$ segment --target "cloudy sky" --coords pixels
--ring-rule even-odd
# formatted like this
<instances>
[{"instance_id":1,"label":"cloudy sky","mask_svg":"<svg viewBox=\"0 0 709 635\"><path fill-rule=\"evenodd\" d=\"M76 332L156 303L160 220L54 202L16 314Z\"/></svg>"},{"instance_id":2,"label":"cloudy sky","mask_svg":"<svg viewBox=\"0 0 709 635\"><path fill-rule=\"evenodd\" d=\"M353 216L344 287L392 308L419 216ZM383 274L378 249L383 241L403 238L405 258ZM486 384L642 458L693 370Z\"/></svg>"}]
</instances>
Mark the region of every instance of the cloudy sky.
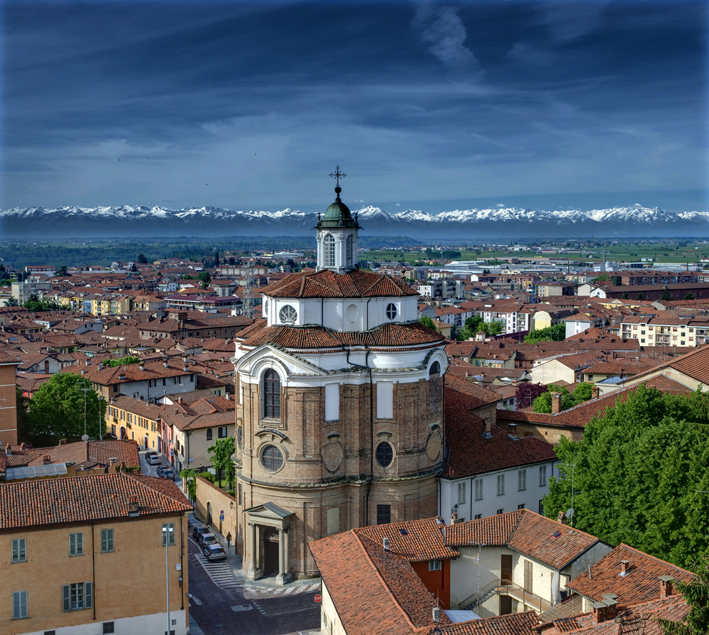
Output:
<instances>
[{"instance_id":1,"label":"cloudy sky","mask_svg":"<svg viewBox=\"0 0 709 635\"><path fill-rule=\"evenodd\" d=\"M409 207L428 211L501 205L555 209L589 209L637 203L675 210L707 210L707 2L683 0L563 0L506 0L459 2L187 2L45 2L5 0L2 6L2 207L80 205L218 206L233 209L323 209L333 197L329 174L337 163L346 171L343 198L354 207L374 204L392 212Z\"/></svg>"}]
</instances>

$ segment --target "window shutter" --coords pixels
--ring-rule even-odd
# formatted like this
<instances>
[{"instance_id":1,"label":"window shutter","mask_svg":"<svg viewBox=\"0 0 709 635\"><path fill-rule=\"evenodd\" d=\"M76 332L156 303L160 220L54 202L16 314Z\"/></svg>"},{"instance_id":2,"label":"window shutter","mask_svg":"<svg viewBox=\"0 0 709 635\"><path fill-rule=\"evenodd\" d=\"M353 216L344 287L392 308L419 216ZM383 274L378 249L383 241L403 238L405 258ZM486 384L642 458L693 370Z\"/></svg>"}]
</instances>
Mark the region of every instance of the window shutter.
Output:
<instances>
[{"instance_id":1,"label":"window shutter","mask_svg":"<svg viewBox=\"0 0 709 635\"><path fill-rule=\"evenodd\" d=\"M70 534L70 555L75 555L76 553L76 534L71 533L73 534Z\"/></svg>"},{"instance_id":2,"label":"window shutter","mask_svg":"<svg viewBox=\"0 0 709 635\"><path fill-rule=\"evenodd\" d=\"M13 618L19 618L21 614L20 611L20 592L13 592Z\"/></svg>"},{"instance_id":3,"label":"window shutter","mask_svg":"<svg viewBox=\"0 0 709 635\"><path fill-rule=\"evenodd\" d=\"M62 585L63 597L63 611L70 611L71 607L70 598L70 585Z\"/></svg>"},{"instance_id":4,"label":"window shutter","mask_svg":"<svg viewBox=\"0 0 709 635\"><path fill-rule=\"evenodd\" d=\"M92 582L85 582L85 608L92 608Z\"/></svg>"}]
</instances>

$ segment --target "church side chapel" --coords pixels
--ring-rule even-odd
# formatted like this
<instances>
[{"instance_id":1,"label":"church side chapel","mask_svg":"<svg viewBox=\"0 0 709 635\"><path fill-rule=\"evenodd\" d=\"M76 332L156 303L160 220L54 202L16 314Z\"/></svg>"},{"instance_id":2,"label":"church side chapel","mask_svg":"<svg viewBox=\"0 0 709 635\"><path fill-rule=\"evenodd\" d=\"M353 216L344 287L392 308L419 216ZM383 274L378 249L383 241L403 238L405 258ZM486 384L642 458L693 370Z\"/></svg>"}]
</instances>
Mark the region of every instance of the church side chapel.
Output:
<instances>
[{"instance_id":1,"label":"church side chapel","mask_svg":"<svg viewBox=\"0 0 709 635\"><path fill-rule=\"evenodd\" d=\"M336 200L317 221L317 271L295 273L263 290L263 318L238 334L234 361L238 395L236 461L240 537L243 545L243 561L249 580L275 575L278 583L318 574L307 543L328 535L363 526L431 517L437 514L437 476L444 460L443 376L448 366L444 337L418 323L417 293L399 279L358 268L358 220L341 200L340 167L331 175L337 179Z\"/></svg>"}]
</instances>

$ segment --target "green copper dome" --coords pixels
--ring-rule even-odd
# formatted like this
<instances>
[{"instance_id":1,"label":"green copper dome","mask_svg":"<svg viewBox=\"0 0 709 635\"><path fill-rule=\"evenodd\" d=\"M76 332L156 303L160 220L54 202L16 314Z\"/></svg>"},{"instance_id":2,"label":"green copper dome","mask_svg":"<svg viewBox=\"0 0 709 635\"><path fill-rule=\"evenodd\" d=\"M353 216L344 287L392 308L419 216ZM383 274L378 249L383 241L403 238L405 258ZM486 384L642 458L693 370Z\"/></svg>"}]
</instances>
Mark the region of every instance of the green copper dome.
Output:
<instances>
[{"instance_id":1,"label":"green copper dome","mask_svg":"<svg viewBox=\"0 0 709 635\"><path fill-rule=\"evenodd\" d=\"M359 228L357 220L353 218L349 208L341 201L340 196L341 189L338 185L335 189L337 196L335 201L327 209L324 216L318 218L317 228Z\"/></svg>"}]
</instances>

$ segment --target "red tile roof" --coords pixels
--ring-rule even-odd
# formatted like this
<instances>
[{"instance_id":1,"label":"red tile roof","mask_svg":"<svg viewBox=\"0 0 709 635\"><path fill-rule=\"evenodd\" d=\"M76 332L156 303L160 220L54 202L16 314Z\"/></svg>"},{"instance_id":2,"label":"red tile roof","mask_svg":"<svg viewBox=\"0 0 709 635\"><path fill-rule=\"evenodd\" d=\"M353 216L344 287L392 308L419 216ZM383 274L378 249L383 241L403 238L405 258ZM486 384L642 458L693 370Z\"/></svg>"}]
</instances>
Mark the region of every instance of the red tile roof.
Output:
<instances>
[{"instance_id":1,"label":"red tile roof","mask_svg":"<svg viewBox=\"0 0 709 635\"><path fill-rule=\"evenodd\" d=\"M116 458L119 465L122 461L129 467L140 467L138 446L135 442L118 440L104 440L100 441L78 442L42 448L28 448L24 449L20 446L11 446L11 455L6 457L8 467L36 466L44 464L43 457L49 456L52 464L74 462L80 469L88 469L98 466L109 466L111 458Z\"/></svg>"},{"instance_id":2,"label":"red tile roof","mask_svg":"<svg viewBox=\"0 0 709 635\"><path fill-rule=\"evenodd\" d=\"M294 349L335 348L339 349L343 346L398 347L403 346L415 346L425 344L437 344L445 341L443 336L417 322L407 323L387 323L366 332L340 332L320 326L309 326L301 327L279 326L265 327L265 319L264 326L259 330L251 331L243 341L243 345L256 347L268 343ZM244 333L239 333L237 337L241 339Z\"/></svg>"},{"instance_id":3,"label":"red tile roof","mask_svg":"<svg viewBox=\"0 0 709 635\"><path fill-rule=\"evenodd\" d=\"M48 525L112 519L129 517L129 503L131 495L137 497L141 516L172 513L187 513L193 508L174 483L165 479L122 473L63 478L31 480L15 483L8 483L0 487L0 529L44 526Z\"/></svg>"},{"instance_id":4,"label":"red tile roof","mask_svg":"<svg viewBox=\"0 0 709 635\"><path fill-rule=\"evenodd\" d=\"M625 606L658 598L660 593L660 585L657 579L661 576L670 576L677 581L690 581L693 577L692 573L669 563L642 552L624 544L622 544L591 566L590 573L587 571L572 580L566 586L579 594L587 597L594 601L602 601L604 593L611 593L617 596L617 602ZM624 576L619 575L621 571L621 563L624 559L629 562L628 573Z\"/></svg>"},{"instance_id":5,"label":"red tile roof","mask_svg":"<svg viewBox=\"0 0 709 635\"><path fill-rule=\"evenodd\" d=\"M511 439L507 432L495 426L491 426L491 438L483 437L485 422L470 411L480 404L474 395L468 394L469 387L490 392L462 379L446 374L445 413L447 443L450 447L449 462L442 477L451 479L480 474L497 470L556 460L556 456L553 446L543 440L533 437L518 437L516 441ZM495 393L497 400L500 394Z\"/></svg>"},{"instance_id":6,"label":"red tile roof","mask_svg":"<svg viewBox=\"0 0 709 635\"><path fill-rule=\"evenodd\" d=\"M367 538L382 546L384 537L389 538L390 550L410 562L419 562L440 559L456 558L460 555L458 551L446 544L442 529L445 525L437 523L435 518L384 524L359 528L354 530L358 534Z\"/></svg>"},{"instance_id":7,"label":"red tile roof","mask_svg":"<svg viewBox=\"0 0 709 635\"><path fill-rule=\"evenodd\" d=\"M329 270L323 270L315 273L311 271L292 274L283 280L262 289L262 294L271 297L298 298L315 298L326 297L330 298L381 297L394 297L418 295L418 292L411 288L400 278L361 270L357 270L344 274L337 274Z\"/></svg>"},{"instance_id":8,"label":"red tile roof","mask_svg":"<svg viewBox=\"0 0 709 635\"><path fill-rule=\"evenodd\" d=\"M539 625L539 619L535 611L526 611L528 612L510 614L454 624L441 629L445 634L452 635L537 635L538 631L534 629Z\"/></svg>"},{"instance_id":9,"label":"red tile roof","mask_svg":"<svg viewBox=\"0 0 709 635\"><path fill-rule=\"evenodd\" d=\"M503 514L457 524L447 528L448 544L457 547L482 543L486 546L500 546L505 545L558 570L562 569L599 541L596 537L590 535L528 510L518 510Z\"/></svg>"}]
</instances>

